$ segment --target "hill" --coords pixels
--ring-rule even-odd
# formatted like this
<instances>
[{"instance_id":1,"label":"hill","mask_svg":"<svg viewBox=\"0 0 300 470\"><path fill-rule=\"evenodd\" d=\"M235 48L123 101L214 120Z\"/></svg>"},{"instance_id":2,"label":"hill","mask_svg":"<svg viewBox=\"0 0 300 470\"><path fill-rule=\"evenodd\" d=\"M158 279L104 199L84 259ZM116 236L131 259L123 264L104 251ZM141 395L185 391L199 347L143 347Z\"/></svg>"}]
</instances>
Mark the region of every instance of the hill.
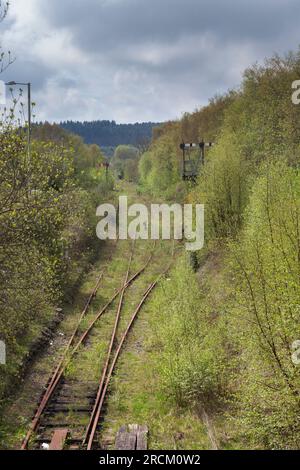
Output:
<instances>
[{"instance_id":1,"label":"hill","mask_svg":"<svg viewBox=\"0 0 300 470\"><path fill-rule=\"evenodd\" d=\"M102 147L115 147L122 144L138 146L150 141L152 136L152 131L154 127L160 126L160 123L147 122L130 124L117 124L115 121L103 120L89 122L67 121L60 123L60 126L71 133L81 136L86 144L97 144Z\"/></svg>"}]
</instances>

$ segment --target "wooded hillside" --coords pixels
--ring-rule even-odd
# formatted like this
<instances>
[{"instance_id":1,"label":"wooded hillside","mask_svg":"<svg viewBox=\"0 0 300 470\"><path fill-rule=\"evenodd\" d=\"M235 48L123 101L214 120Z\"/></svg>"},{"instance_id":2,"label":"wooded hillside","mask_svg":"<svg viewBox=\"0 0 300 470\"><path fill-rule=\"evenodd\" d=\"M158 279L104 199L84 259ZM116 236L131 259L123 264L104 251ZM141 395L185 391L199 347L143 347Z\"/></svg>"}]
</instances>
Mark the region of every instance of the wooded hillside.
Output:
<instances>
[{"instance_id":1,"label":"wooded hillside","mask_svg":"<svg viewBox=\"0 0 300 470\"><path fill-rule=\"evenodd\" d=\"M149 122L145 123L125 124L118 124L114 121L102 120L104 121L81 122L69 121L61 122L60 126L64 129L83 138L84 142L88 144L96 144L102 147L115 147L122 144L138 146L150 141L152 136L152 132L153 128L160 125L159 123L155 123Z\"/></svg>"}]
</instances>

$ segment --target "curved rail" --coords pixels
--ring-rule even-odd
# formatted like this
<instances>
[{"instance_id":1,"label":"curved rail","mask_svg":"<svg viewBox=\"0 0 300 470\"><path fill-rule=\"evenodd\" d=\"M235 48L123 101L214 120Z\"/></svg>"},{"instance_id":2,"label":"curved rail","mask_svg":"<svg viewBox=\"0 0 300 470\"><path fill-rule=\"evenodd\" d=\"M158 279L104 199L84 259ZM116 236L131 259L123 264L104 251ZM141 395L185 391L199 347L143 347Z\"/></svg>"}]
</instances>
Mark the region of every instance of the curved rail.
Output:
<instances>
[{"instance_id":1,"label":"curved rail","mask_svg":"<svg viewBox=\"0 0 300 470\"><path fill-rule=\"evenodd\" d=\"M103 371L101 378L97 397L83 441L83 445L87 444L87 450L92 450L93 443L106 396L109 384L113 374L116 364L125 341L139 312L149 296L158 283L161 277L168 272L173 261L172 261L166 270L161 273L155 281L150 284L144 293L131 318L122 336L112 360L107 376L106 377L107 367ZM112 348L115 336L115 332L114 330L111 341L111 347L108 352L106 363L108 365L111 358ZM122 306L122 301L118 308L115 325L118 323ZM172 256L175 254L173 249Z\"/></svg>"},{"instance_id":2,"label":"curved rail","mask_svg":"<svg viewBox=\"0 0 300 470\"><path fill-rule=\"evenodd\" d=\"M79 320L73 333L65 349L61 359L53 374L35 414L31 422L30 427L22 443L21 450L27 450L29 442L32 435L37 429L40 419L47 405L62 377L67 366L80 347L84 342L97 322L119 295L123 293L132 283L136 279L143 273L148 266L153 256L153 248L144 266L139 270L120 288L116 290L116 291L110 299L99 312L89 326L81 336L72 350L71 351L72 344L78 332L81 323L87 312L89 307L99 288L103 275L103 271L97 281L95 288L90 296L84 309L80 316Z\"/></svg>"},{"instance_id":3,"label":"curved rail","mask_svg":"<svg viewBox=\"0 0 300 470\"><path fill-rule=\"evenodd\" d=\"M113 348L115 340L121 313L126 283L127 285L133 255L133 251L132 251L127 271L125 277L123 288L120 296L114 325L110 341L106 359L102 373L98 390L95 402L88 426L87 426L85 434L83 441L83 444L86 444L89 435L93 427L97 411L101 397L103 388L109 365L109 363Z\"/></svg>"},{"instance_id":4,"label":"curved rail","mask_svg":"<svg viewBox=\"0 0 300 470\"><path fill-rule=\"evenodd\" d=\"M28 444L33 432L35 431L42 413L50 397L49 392L53 386L60 371L63 366L65 360L74 340L79 329L81 323L83 319L87 313L92 301L96 295L103 277L104 273L102 271L92 292L89 297L76 325L76 326L64 350L62 357L54 371L43 396L41 402L38 407L31 423L30 428L27 433L22 443L21 450L26 450Z\"/></svg>"}]
</instances>

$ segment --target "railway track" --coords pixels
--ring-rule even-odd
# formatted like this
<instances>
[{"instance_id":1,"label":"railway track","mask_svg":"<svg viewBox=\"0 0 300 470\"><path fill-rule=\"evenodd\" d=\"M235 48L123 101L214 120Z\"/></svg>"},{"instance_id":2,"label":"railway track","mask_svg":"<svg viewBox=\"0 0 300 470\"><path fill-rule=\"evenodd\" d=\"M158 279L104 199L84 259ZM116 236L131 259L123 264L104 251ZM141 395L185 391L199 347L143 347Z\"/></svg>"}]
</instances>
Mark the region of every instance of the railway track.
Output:
<instances>
[{"instance_id":1,"label":"railway track","mask_svg":"<svg viewBox=\"0 0 300 470\"><path fill-rule=\"evenodd\" d=\"M69 434L68 445L69 450L82 449L90 450L98 446L96 439L100 421L105 409L105 403L111 379L123 346L139 312L161 277L166 271L161 272L157 278L148 285L136 306L123 332L118 332L124 299L127 290L141 275L149 265L155 253L155 245L153 246L145 264L135 273L131 275L132 261L134 257L135 244L133 243L127 269L122 284L100 310L82 333L81 329L93 300L96 296L104 276L104 271L100 274L93 290L89 297L63 353L48 382L42 395L26 436L21 446L21 450L47 448L55 431L67 429ZM72 361L76 361L77 355L84 350L88 350L91 337L95 326L103 315L112 307L117 298L119 298L112 329L107 342L106 352L104 356L101 375L99 380L80 380L68 375L67 370ZM117 340L117 331L119 336Z\"/></svg>"}]
</instances>

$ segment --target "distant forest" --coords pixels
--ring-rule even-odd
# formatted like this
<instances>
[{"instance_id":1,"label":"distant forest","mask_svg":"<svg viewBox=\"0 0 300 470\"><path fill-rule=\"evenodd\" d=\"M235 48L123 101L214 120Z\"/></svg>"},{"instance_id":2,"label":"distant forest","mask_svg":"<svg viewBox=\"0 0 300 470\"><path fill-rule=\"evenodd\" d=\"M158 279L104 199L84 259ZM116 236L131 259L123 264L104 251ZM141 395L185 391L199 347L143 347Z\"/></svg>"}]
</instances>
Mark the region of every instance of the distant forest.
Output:
<instances>
[{"instance_id":1,"label":"distant forest","mask_svg":"<svg viewBox=\"0 0 300 470\"><path fill-rule=\"evenodd\" d=\"M127 124L117 124L115 121L103 120L102 121L82 122L69 121L61 122L60 126L66 130L82 137L86 144L97 144L102 147L115 147L121 144L135 145L136 146L151 140L153 128L162 125L159 123L147 122L143 123Z\"/></svg>"}]
</instances>

